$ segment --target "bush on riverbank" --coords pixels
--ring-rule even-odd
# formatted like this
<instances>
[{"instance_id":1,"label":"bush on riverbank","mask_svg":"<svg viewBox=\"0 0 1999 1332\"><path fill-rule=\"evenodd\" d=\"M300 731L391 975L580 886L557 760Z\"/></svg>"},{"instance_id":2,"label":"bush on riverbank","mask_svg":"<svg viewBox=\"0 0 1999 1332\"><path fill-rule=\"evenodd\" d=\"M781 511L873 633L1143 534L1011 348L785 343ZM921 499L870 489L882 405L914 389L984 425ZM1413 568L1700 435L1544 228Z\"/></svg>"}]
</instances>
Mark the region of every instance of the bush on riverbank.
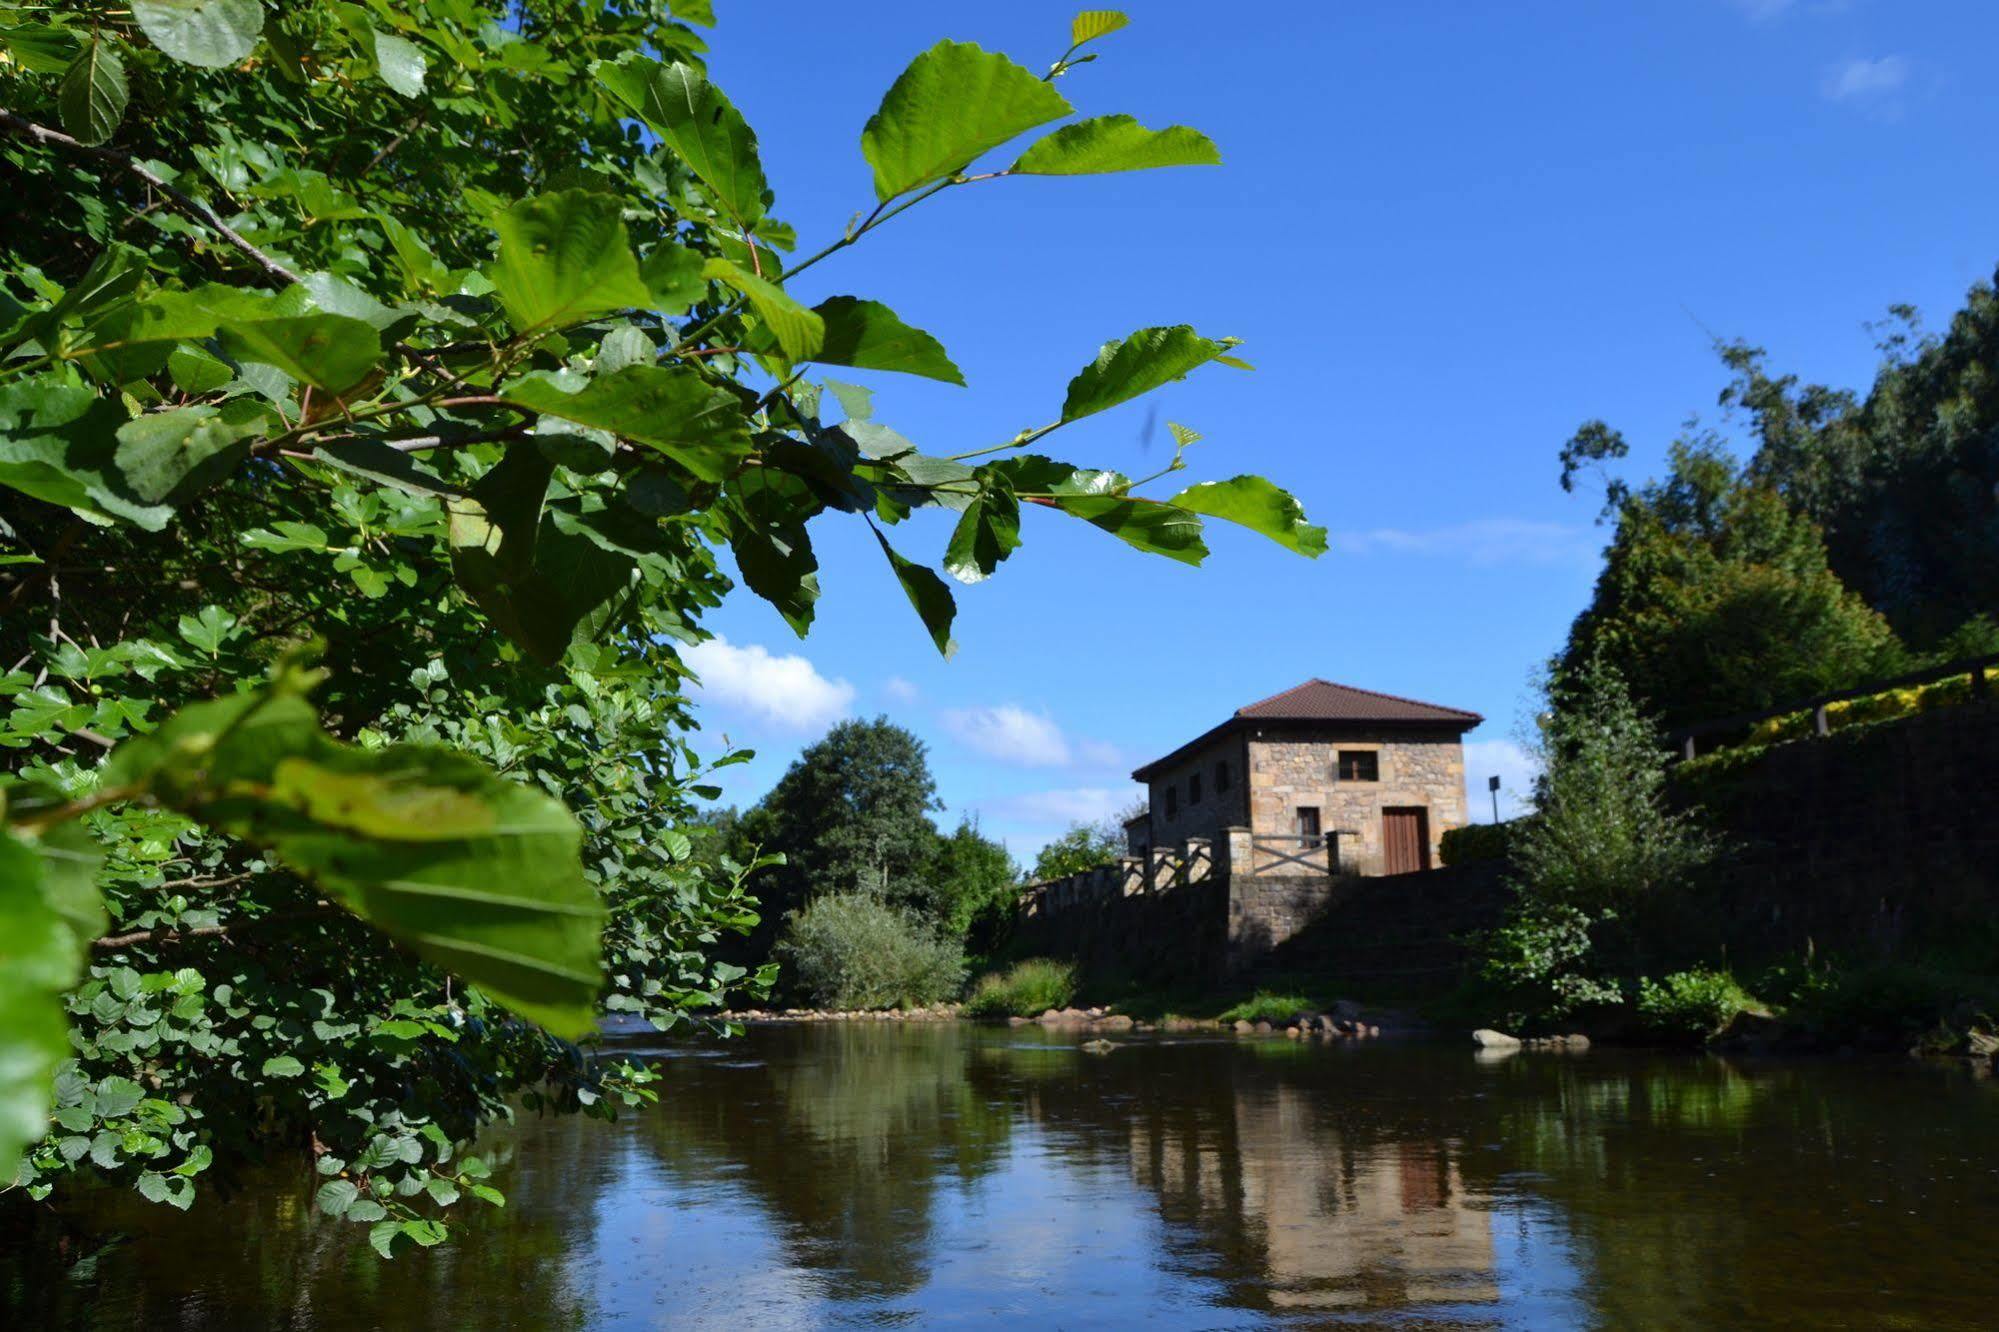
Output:
<instances>
[{"instance_id":1,"label":"bush on riverbank","mask_svg":"<svg viewBox=\"0 0 1999 1332\"><path fill-rule=\"evenodd\" d=\"M796 996L817 1007L836 1009L883 1009L917 1007L953 998L964 978L965 962L958 942L939 935L911 911L888 904L875 895L859 891L824 895L789 917L777 949L788 987Z\"/></svg>"},{"instance_id":2,"label":"bush on riverbank","mask_svg":"<svg viewBox=\"0 0 1999 1332\"><path fill-rule=\"evenodd\" d=\"M1656 982L1644 976L1638 980L1635 1008L1648 1036L1677 1043L1701 1044L1720 1033L1739 1013L1759 1011L1761 1007L1729 972L1701 967L1666 975Z\"/></svg>"},{"instance_id":3,"label":"bush on riverbank","mask_svg":"<svg viewBox=\"0 0 1999 1332\"><path fill-rule=\"evenodd\" d=\"M989 973L979 978L961 1010L967 1015L978 1017L1035 1016L1052 1008L1059 1009L1068 1006L1074 997L1077 985L1076 967L1072 964L1043 958L1032 958L1021 961L1006 971Z\"/></svg>"},{"instance_id":4,"label":"bush on riverbank","mask_svg":"<svg viewBox=\"0 0 1999 1332\"><path fill-rule=\"evenodd\" d=\"M1225 1023L1266 1021L1277 1024L1288 1023L1293 1016L1302 1012L1315 1014L1321 1005L1305 995L1259 989L1250 998L1243 1000L1219 1013L1219 1020Z\"/></svg>"}]
</instances>

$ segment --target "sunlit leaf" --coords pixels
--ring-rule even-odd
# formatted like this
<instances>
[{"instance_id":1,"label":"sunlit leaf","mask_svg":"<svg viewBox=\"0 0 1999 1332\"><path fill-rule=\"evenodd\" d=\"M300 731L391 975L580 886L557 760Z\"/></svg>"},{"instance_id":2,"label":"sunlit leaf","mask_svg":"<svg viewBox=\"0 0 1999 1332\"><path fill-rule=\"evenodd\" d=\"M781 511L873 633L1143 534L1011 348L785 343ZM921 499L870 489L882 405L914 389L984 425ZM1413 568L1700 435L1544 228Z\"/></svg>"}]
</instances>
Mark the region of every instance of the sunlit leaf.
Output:
<instances>
[{"instance_id":1,"label":"sunlit leaf","mask_svg":"<svg viewBox=\"0 0 1999 1332\"><path fill-rule=\"evenodd\" d=\"M88 513L127 520L152 531L162 529L173 515L170 507L147 503L125 482L116 463L117 431L127 418L119 404L82 388L27 380L0 386L0 484L47 502Z\"/></svg>"},{"instance_id":2,"label":"sunlit leaf","mask_svg":"<svg viewBox=\"0 0 1999 1332\"><path fill-rule=\"evenodd\" d=\"M223 350L237 360L273 365L292 379L338 396L360 384L381 360L380 336L369 324L346 316L322 313L286 318L221 324L216 333Z\"/></svg>"},{"instance_id":3,"label":"sunlit leaf","mask_svg":"<svg viewBox=\"0 0 1999 1332\"><path fill-rule=\"evenodd\" d=\"M1302 506L1294 497L1260 476L1243 475L1224 481L1199 483L1172 497L1169 503L1180 508L1237 523L1266 536L1289 549L1314 558L1327 549L1326 529L1307 523Z\"/></svg>"},{"instance_id":4,"label":"sunlit leaf","mask_svg":"<svg viewBox=\"0 0 1999 1332\"><path fill-rule=\"evenodd\" d=\"M522 333L571 325L604 313L647 306L651 296L632 253L616 197L579 190L566 190L520 200L494 220L499 237L499 255L487 273L515 330Z\"/></svg>"},{"instance_id":5,"label":"sunlit leaf","mask_svg":"<svg viewBox=\"0 0 1999 1332\"><path fill-rule=\"evenodd\" d=\"M376 60L383 81L402 96L414 98L423 94L428 62L421 48L406 38L374 30L372 39Z\"/></svg>"},{"instance_id":6,"label":"sunlit leaf","mask_svg":"<svg viewBox=\"0 0 1999 1332\"><path fill-rule=\"evenodd\" d=\"M131 11L134 19L156 47L177 61L206 68L222 68L238 64L250 54L263 27L264 13L259 0L132 0Z\"/></svg>"},{"instance_id":7,"label":"sunlit leaf","mask_svg":"<svg viewBox=\"0 0 1999 1332\"><path fill-rule=\"evenodd\" d=\"M1128 26L1130 20L1123 12L1107 10L1086 10L1076 14L1072 20L1072 46L1080 46L1089 41Z\"/></svg>"},{"instance_id":8,"label":"sunlit leaf","mask_svg":"<svg viewBox=\"0 0 1999 1332\"><path fill-rule=\"evenodd\" d=\"M973 584L988 578L1020 543L1020 503L1005 482L996 480L983 487L963 511L949 542L944 562L947 572L962 583Z\"/></svg>"},{"instance_id":9,"label":"sunlit leaf","mask_svg":"<svg viewBox=\"0 0 1999 1332\"><path fill-rule=\"evenodd\" d=\"M826 330L821 316L798 303L774 283L747 272L727 259L709 259L703 267L704 276L724 282L749 298L753 308L775 338L786 359L793 361L811 359L820 348Z\"/></svg>"},{"instance_id":10,"label":"sunlit leaf","mask_svg":"<svg viewBox=\"0 0 1999 1332\"><path fill-rule=\"evenodd\" d=\"M1032 145L1009 169L1016 174L1067 175L1119 172L1161 167L1220 164L1220 153L1204 134L1182 125L1155 131L1145 128L1129 115L1112 115L1089 119L1057 129Z\"/></svg>"},{"instance_id":11,"label":"sunlit leaf","mask_svg":"<svg viewBox=\"0 0 1999 1332\"><path fill-rule=\"evenodd\" d=\"M717 205L741 227L752 227L762 216L769 190L758 153L756 136L727 97L697 69L684 63L666 64L635 54L592 66L598 81L660 136L700 179Z\"/></svg>"},{"instance_id":12,"label":"sunlit leaf","mask_svg":"<svg viewBox=\"0 0 1999 1332\"><path fill-rule=\"evenodd\" d=\"M1073 108L1054 87L1006 57L975 45L945 40L915 58L893 84L862 133L863 154L872 167L877 197L883 201L959 172L981 154L1027 130L1069 114Z\"/></svg>"},{"instance_id":13,"label":"sunlit leaf","mask_svg":"<svg viewBox=\"0 0 1999 1332\"><path fill-rule=\"evenodd\" d=\"M1060 419L1066 422L1106 410L1184 376L1201 365L1221 357L1240 340L1228 338L1213 341L1199 335L1187 325L1142 329L1126 338L1104 344L1095 361L1076 375L1069 384Z\"/></svg>"},{"instance_id":14,"label":"sunlit leaf","mask_svg":"<svg viewBox=\"0 0 1999 1332\"><path fill-rule=\"evenodd\" d=\"M201 403L141 416L119 426L115 463L132 490L147 502L179 501L226 475L247 456L254 440L266 431L269 421L266 408L253 400L235 399L219 407Z\"/></svg>"},{"instance_id":15,"label":"sunlit leaf","mask_svg":"<svg viewBox=\"0 0 1999 1332\"><path fill-rule=\"evenodd\" d=\"M703 480L721 481L749 451L750 439L741 401L732 393L707 383L691 369L648 365L630 365L610 375L596 378L578 393L566 393L547 380L530 377L510 382L503 391L508 400L529 409L613 432L620 437L657 449Z\"/></svg>"}]
</instances>

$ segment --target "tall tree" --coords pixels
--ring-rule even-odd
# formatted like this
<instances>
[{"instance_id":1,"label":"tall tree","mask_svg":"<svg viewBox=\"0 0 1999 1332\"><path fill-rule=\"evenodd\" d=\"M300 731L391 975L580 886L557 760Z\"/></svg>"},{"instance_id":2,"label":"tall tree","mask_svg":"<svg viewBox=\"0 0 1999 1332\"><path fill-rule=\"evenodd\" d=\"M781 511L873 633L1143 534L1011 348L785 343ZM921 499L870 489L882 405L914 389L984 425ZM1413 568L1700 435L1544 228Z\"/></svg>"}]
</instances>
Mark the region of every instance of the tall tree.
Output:
<instances>
[{"instance_id":1,"label":"tall tree","mask_svg":"<svg viewBox=\"0 0 1999 1332\"><path fill-rule=\"evenodd\" d=\"M1810 518L1794 511L1774 486L1744 473L1713 434L1698 434L1674 443L1667 477L1636 489L1613 491L1614 534L1590 603L1574 622L1559 666L1572 676L1598 658L1615 669L1643 709L1672 726L1757 709L1859 682L1900 665L1902 652L1888 624L1829 570L1824 542ZM1585 463L1623 456L1623 440L1600 423L1590 423L1564 451L1565 485Z\"/></svg>"}]
</instances>

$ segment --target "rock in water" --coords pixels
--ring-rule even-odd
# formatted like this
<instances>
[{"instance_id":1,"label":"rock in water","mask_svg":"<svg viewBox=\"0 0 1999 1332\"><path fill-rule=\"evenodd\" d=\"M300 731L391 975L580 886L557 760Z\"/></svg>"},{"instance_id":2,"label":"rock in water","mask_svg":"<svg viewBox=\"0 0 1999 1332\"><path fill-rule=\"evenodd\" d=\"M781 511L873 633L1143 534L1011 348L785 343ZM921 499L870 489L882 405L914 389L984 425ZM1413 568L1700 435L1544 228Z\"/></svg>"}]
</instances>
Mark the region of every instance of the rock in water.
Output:
<instances>
[{"instance_id":1,"label":"rock in water","mask_svg":"<svg viewBox=\"0 0 1999 1332\"><path fill-rule=\"evenodd\" d=\"M1472 1034L1473 1041L1482 1048L1493 1049L1504 1049L1517 1048L1522 1044L1518 1038L1492 1029L1477 1029Z\"/></svg>"},{"instance_id":2,"label":"rock in water","mask_svg":"<svg viewBox=\"0 0 1999 1332\"><path fill-rule=\"evenodd\" d=\"M1081 1043L1079 1048L1084 1052L1101 1055L1110 1053L1118 1047L1118 1043L1103 1039L1095 1039Z\"/></svg>"}]
</instances>

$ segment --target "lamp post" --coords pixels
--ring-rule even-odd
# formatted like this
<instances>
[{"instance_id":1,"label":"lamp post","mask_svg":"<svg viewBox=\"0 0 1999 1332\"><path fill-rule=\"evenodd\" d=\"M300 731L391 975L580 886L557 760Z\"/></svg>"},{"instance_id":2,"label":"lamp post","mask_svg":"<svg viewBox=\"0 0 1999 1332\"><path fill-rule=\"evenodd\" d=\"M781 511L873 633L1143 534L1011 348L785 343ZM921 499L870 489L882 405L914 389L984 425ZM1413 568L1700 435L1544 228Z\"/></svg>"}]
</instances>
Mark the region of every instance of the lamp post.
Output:
<instances>
[{"instance_id":1,"label":"lamp post","mask_svg":"<svg viewBox=\"0 0 1999 1332\"><path fill-rule=\"evenodd\" d=\"M1488 780L1488 788L1491 795L1493 811L1493 821L1496 825L1500 821L1497 800L1497 795L1501 786L1501 778L1497 775L1491 775Z\"/></svg>"}]
</instances>

